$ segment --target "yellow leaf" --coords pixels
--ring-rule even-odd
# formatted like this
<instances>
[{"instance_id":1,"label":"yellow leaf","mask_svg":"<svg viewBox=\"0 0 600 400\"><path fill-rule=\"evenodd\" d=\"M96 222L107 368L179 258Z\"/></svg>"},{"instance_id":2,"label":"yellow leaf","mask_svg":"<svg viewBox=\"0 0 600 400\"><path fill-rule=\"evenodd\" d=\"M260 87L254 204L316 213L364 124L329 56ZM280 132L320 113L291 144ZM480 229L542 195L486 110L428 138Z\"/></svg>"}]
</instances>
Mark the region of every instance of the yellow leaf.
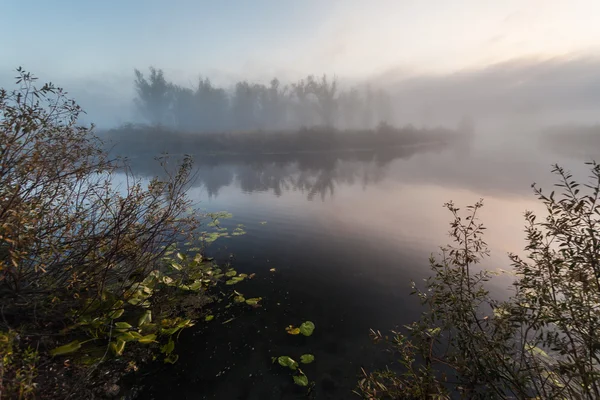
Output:
<instances>
[{"instance_id":1,"label":"yellow leaf","mask_svg":"<svg viewBox=\"0 0 600 400\"><path fill-rule=\"evenodd\" d=\"M300 329L291 325L286 328L286 332L291 335L296 335L300 334Z\"/></svg>"}]
</instances>

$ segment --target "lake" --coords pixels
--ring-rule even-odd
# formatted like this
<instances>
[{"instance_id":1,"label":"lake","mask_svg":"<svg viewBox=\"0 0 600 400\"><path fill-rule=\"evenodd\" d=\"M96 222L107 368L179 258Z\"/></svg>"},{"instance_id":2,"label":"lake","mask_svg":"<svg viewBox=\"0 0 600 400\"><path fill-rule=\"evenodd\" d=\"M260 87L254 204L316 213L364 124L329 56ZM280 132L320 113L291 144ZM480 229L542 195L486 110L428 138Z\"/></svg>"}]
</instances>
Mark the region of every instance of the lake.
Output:
<instances>
[{"instance_id":1,"label":"lake","mask_svg":"<svg viewBox=\"0 0 600 400\"><path fill-rule=\"evenodd\" d=\"M410 322L419 316L418 300L409 294L411 280L419 282L429 274L428 257L448 241L450 213L441 206L450 199L463 208L483 197L485 204L480 216L487 228L486 239L493 255L484 262L485 267L510 269L507 252L521 252L523 245L524 210L543 212L543 207L533 196L530 185L535 181L548 189L554 181L550 171L552 163L559 162L581 178L588 176L582 161L562 158L536 149L532 144L520 147L499 143L491 144L474 143L456 148L435 146L384 154L362 153L248 157L204 157L198 161L198 177L189 193L199 208L206 211L229 211L234 217L222 223L229 228L243 223L246 235L216 240L208 252L222 262L231 258L232 266L240 272L256 273L256 278L236 285L236 289L247 297L262 296L262 308L236 310L235 319L224 324L226 318L217 316L208 330L203 323L182 333L177 344L178 362L174 366L150 365L135 384L143 385L139 399L282 399L305 398L306 389L294 385L289 371L271 361L271 357L286 355L296 359L303 353L313 353L317 360L303 369L315 386L313 396L318 399L349 399L362 367L368 369L388 359L382 348L372 345L368 329L386 331ZM307 320L313 321L317 328L311 337L287 335L285 329L290 324L297 325ZM508 295L511 278L505 274L491 283L491 290L499 297ZM144 159L132 162L140 174L150 173Z\"/></svg>"}]
</instances>

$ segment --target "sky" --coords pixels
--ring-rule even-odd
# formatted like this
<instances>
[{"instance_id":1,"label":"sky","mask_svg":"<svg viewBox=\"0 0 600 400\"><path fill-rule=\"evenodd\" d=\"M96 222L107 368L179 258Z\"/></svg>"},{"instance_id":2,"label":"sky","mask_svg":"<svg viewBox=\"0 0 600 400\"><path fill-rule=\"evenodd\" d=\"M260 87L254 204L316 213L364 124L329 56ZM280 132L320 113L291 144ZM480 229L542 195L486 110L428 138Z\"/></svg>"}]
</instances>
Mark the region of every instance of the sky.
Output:
<instances>
[{"instance_id":1,"label":"sky","mask_svg":"<svg viewBox=\"0 0 600 400\"><path fill-rule=\"evenodd\" d=\"M0 46L0 84L4 85L18 65L45 79L70 87L81 97L92 95L107 103L132 92L133 68L144 69L151 65L163 69L170 79L181 85L195 81L199 75L208 76L217 84L227 84L241 78L266 82L275 75L285 81L297 79L308 74L331 74L350 81L358 81L393 74L400 76L445 75L518 59L544 60L559 57L588 57L600 55L600 1L596 0L331 0L218 0L106 0L100 1L28 0L26 8L22 0L1 0L0 37L6 38Z\"/></svg>"}]
</instances>

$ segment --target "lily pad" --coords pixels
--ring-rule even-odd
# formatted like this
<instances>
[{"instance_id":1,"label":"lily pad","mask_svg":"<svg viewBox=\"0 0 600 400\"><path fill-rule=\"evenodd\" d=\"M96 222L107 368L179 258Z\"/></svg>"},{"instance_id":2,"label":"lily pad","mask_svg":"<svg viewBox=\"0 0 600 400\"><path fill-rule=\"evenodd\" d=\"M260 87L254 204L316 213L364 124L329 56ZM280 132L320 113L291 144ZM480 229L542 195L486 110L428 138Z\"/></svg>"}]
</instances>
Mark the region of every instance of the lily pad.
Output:
<instances>
[{"instance_id":1,"label":"lily pad","mask_svg":"<svg viewBox=\"0 0 600 400\"><path fill-rule=\"evenodd\" d=\"M208 321L206 322L210 321L214 319L214 315L208 315L205 317L205 321Z\"/></svg>"},{"instance_id":2,"label":"lily pad","mask_svg":"<svg viewBox=\"0 0 600 400\"><path fill-rule=\"evenodd\" d=\"M292 370L296 370L298 366L298 363L294 360L288 356L281 356L277 358L279 365L290 368Z\"/></svg>"},{"instance_id":3,"label":"lily pad","mask_svg":"<svg viewBox=\"0 0 600 400\"><path fill-rule=\"evenodd\" d=\"M304 354L300 356L300 361L304 364L309 364L313 362L315 358L314 355L310 354Z\"/></svg>"},{"instance_id":4,"label":"lily pad","mask_svg":"<svg viewBox=\"0 0 600 400\"><path fill-rule=\"evenodd\" d=\"M258 298L251 298L246 300L246 304L250 305L251 306L257 306L261 299L260 297Z\"/></svg>"},{"instance_id":5,"label":"lily pad","mask_svg":"<svg viewBox=\"0 0 600 400\"><path fill-rule=\"evenodd\" d=\"M308 386L308 377L307 379L306 375L296 375L294 376L293 377L294 383L297 385L304 387Z\"/></svg>"},{"instance_id":6,"label":"lily pad","mask_svg":"<svg viewBox=\"0 0 600 400\"><path fill-rule=\"evenodd\" d=\"M315 326L313 322L311 321L304 321L306 322L302 323L299 329L300 329L300 333L301 333L305 336L311 336L315 328Z\"/></svg>"}]
</instances>

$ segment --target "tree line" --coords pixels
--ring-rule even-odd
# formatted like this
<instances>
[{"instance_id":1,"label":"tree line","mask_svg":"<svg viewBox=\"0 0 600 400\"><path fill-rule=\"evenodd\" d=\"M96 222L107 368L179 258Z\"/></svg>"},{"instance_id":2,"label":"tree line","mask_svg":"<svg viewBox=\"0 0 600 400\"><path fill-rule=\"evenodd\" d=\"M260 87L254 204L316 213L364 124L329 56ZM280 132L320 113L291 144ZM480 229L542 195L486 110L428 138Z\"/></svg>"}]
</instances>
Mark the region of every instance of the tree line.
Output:
<instances>
[{"instance_id":1,"label":"tree line","mask_svg":"<svg viewBox=\"0 0 600 400\"><path fill-rule=\"evenodd\" d=\"M215 132L249 130L284 130L315 126L335 127L341 129L370 129L383 122L390 122L391 114L391 98L385 91L369 87L359 88L340 89L337 79L324 75L320 78L310 75L294 83L284 84L277 78L273 78L268 85L246 81L239 81L230 89L216 86L207 78L199 78L195 87L185 87L168 81L163 70L150 67L147 75L136 69L134 85L136 94L134 101L137 109L146 122L155 125L161 125L184 131L195 132Z\"/></svg>"}]
</instances>

